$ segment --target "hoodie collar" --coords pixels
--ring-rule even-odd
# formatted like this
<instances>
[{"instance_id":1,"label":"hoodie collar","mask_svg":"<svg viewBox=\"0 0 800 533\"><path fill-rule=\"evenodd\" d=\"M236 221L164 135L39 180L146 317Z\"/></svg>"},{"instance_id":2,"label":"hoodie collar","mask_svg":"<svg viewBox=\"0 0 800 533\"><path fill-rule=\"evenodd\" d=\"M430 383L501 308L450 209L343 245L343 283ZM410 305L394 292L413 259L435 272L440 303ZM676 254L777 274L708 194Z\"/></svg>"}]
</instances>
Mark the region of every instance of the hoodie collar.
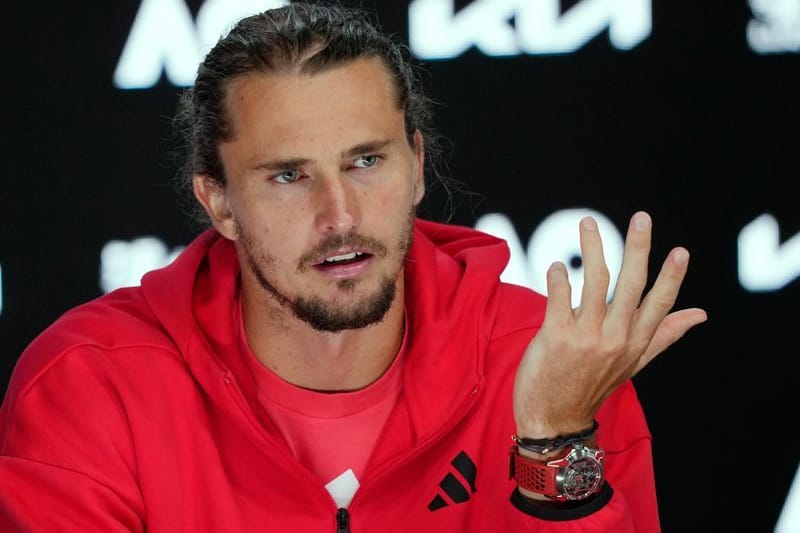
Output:
<instances>
[{"instance_id":1,"label":"hoodie collar","mask_svg":"<svg viewBox=\"0 0 800 533\"><path fill-rule=\"evenodd\" d=\"M508 260L508 247L504 241L466 227L443 224L417 219L406 271L407 358L404 372L406 399L417 439L425 439L455 415L467 399L480 389L483 379L483 354L488 344L495 314L497 281ZM233 381L254 413L260 412L253 377L240 353L237 338L236 304L240 287L238 262L233 244L211 228L198 236L171 265L143 276L142 287L146 300L179 349L193 375L216 402L228 397L226 389Z\"/></svg>"}]
</instances>

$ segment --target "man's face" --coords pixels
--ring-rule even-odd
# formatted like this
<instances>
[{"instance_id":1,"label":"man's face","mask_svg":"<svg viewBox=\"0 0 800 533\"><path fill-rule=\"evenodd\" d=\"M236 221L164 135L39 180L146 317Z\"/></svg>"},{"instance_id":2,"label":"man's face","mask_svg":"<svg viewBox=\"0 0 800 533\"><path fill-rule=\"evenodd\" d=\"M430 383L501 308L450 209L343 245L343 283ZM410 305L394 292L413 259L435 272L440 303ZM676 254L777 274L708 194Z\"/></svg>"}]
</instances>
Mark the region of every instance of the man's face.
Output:
<instances>
[{"instance_id":1,"label":"man's face","mask_svg":"<svg viewBox=\"0 0 800 533\"><path fill-rule=\"evenodd\" d=\"M273 311L289 311L316 329L326 331L359 328L380 320L394 300L410 241L415 208L424 191L422 172L422 138L417 136L416 149L408 145L402 114L389 76L378 59L362 59L311 75L291 73L249 74L232 81L225 102L234 137L219 148L228 180L224 189L203 182L212 192L204 202L218 230L235 242L242 267L243 289L257 295Z\"/></svg>"}]
</instances>

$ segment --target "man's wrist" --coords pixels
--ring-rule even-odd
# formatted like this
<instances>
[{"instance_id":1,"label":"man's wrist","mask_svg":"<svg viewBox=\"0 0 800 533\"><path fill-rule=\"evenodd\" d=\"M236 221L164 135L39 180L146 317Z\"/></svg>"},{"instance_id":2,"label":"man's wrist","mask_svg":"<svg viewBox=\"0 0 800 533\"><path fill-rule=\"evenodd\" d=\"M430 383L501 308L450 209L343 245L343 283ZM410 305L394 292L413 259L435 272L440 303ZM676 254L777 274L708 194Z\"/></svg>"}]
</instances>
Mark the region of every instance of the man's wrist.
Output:
<instances>
[{"instance_id":1,"label":"man's wrist","mask_svg":"<svg viewBox=\"0 0 800 533\"><path fill-rule=\"evenodd\" d=\"M593 420L591 424L571 433L560 433L555 436L542 438L531 438L531 433L519 433L511 437L520 450L524 450L547 457L551 456L551 452L556 451L575 444L589 442L594 438L599 426L597 420Z\"/></svg>"}]
</instances>

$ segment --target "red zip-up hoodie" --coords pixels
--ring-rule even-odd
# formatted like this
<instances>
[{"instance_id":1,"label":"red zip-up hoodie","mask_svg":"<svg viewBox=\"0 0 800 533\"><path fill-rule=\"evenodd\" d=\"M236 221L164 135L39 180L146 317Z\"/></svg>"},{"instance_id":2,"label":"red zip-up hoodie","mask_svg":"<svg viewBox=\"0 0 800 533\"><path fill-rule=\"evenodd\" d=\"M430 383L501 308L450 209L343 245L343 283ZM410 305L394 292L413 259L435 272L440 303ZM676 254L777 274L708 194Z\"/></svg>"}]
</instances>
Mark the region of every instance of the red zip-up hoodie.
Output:
<instances>
[{"instance_id":1,"label":"red zip-up hoodie","mask_svg":"<svg viewBox=\"0 0 800 533\"><path fill-rule=\"evenodd\" d=\"M324 486L297 460L257 400L255 384L237 345L235 310L239 285L239 269L233 245L211 229L202 234L169 266L145 275L140 286L120 289L67 312L30 344L17 363L0 411L0 532L130 532L383 532L659 532L649 431L631 382L624 383L600 408L598 443L606 452L606 486L600 494L575 508L553 510L522 500L508 476L508 456L513 432L512 382L520 357L543 321L545 298L527 289L498 281L509 257L505 242L469 228L418 220L405 272L408 331L403 393L377 442L348 510L338 509Z\"/></svg>"}]
</instances>

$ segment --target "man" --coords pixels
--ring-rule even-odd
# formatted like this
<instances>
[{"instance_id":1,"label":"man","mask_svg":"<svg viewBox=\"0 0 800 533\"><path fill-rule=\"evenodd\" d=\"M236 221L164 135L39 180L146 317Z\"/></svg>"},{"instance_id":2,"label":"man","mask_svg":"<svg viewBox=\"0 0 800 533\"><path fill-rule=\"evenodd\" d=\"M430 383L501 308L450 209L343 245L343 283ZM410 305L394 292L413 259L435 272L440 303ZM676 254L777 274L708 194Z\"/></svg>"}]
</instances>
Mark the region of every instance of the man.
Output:
<instances>
[{"instance_id":1,"label":"man","mask_svg":"<svg viewBox=\"0 0 800 533\"><path fill-rule=\"evenodd\" d=\"M189 147L187 182L212 225L172 265L144 276L140 287L122 289L68 312L33 342L18 362L0 413L2 531L203 532L276 531L579 531L650 532L659 530L648 427L629 378L706 316L700 308L670 312L687 269L688 251L674 248L644 299L651 221L646 213L635 213L628 230L623 265L612 302L605 301L609 280L596 223L588 217L579 224L585 277L580 307L573 309L565 266L557 263L548 270L548 300L524 288L499 282L509 254L504 242L471 229L425 221L414 214L425 192L424 168L435 137L428 127L428 109L402 47L377 29L357 10L296 4L243 19L206 57L179 110Z\"/></svg>"}]
</instances>

